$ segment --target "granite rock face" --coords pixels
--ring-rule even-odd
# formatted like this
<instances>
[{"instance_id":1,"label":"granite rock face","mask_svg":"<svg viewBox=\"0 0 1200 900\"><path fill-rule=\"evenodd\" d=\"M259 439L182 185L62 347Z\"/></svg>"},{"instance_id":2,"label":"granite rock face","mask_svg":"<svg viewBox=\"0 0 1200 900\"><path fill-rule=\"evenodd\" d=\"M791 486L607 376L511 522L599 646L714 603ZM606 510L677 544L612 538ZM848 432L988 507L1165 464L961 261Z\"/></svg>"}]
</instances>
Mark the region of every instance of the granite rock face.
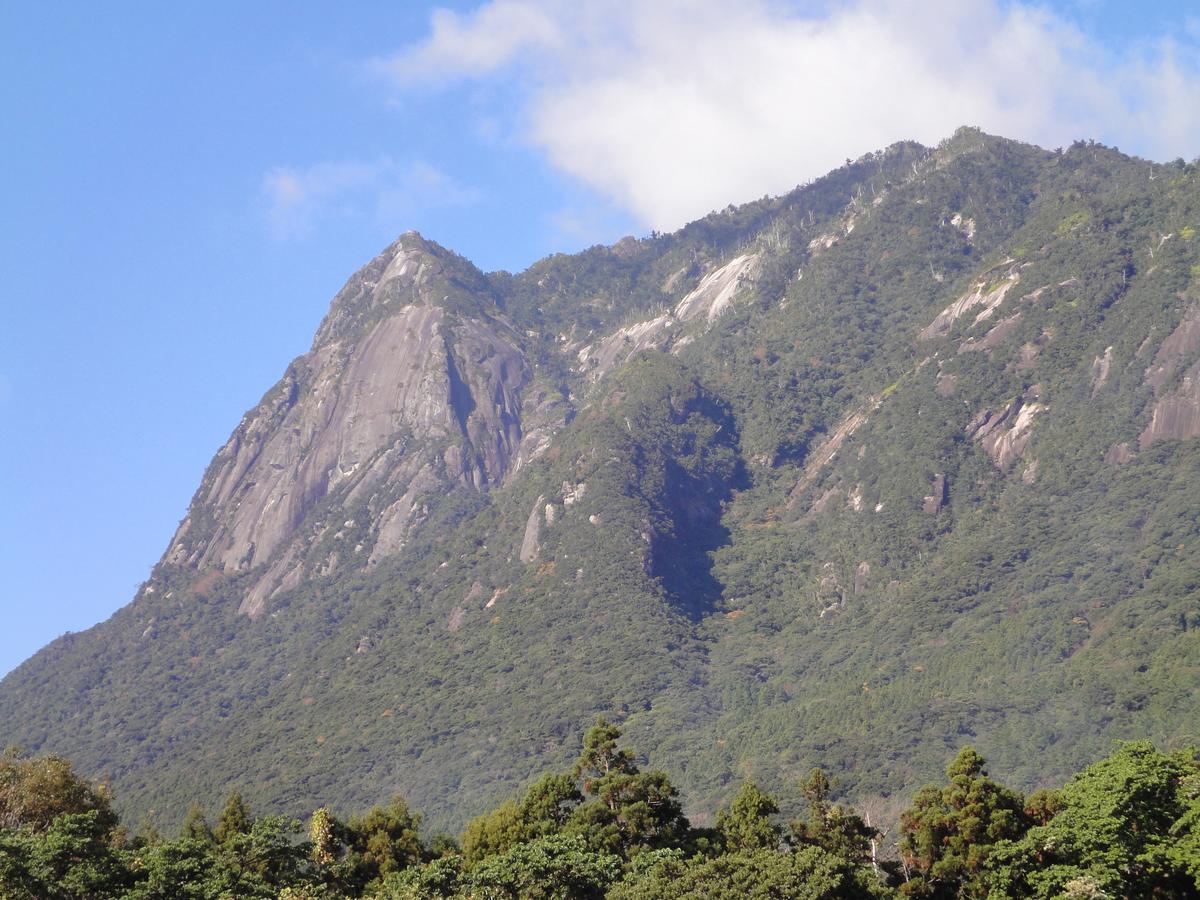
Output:
<instances>
[{"instance_id":1,"label":"granite rock face","mask_svg":"<svg viewBox=\"0 0 1200 900\"><path fill-rule=\"evenodd\" d=\"M1017 459L1022 457L1033 430L1035 418L1047 408L1035 399L1037 395L1035 391L1029 391L1025 396L1012 400L996 411L982 410L966 427L967 437L980 445L1001 471L1007 470Z\"/></svg>"},{"instance_id":2,"label":"granite rock face","mask_svg":"<svg viewBox=\"0 0 1200 900\"><path fill-rule=\"evenodd\" d=\"M1144 449L1161 440L1186 439L1200 436L1200 360L1195 359L1200 352L1200 305L1188 309L1177 327L1162 343L1145 375L1145 384L1153 389L1156 401L1152 408L1150 421L1139 437L1139 446ZM1180 371L1184 373L1172 391L1170 386L1175 382Z\"/></svg>"},{"instance_id":3,"label":"granite rock face","mask_svg":"<svg viewBox=\"0 0 1200 900\"><path fill-rule=\"evenodd\" d=\"M504 480L522 454L522 408L532 376L515 332L491 298L485 281L468 263L409 232L354 276L333 302L310 351L292 363L282 379L242 421L215 458L169 550L167 561L199 570L215 569L226 575L253 573L239 611L254 617L263 611L270 597L301 582L307 567L326 574L356 555L361 564L374 564L400 549L425 516L424 497L454 484L481 491ZM310 551L327 532L352 533L355 543L314 560ZM366 505L367 522L354 523Z\"/></svg>"}]
</instances>

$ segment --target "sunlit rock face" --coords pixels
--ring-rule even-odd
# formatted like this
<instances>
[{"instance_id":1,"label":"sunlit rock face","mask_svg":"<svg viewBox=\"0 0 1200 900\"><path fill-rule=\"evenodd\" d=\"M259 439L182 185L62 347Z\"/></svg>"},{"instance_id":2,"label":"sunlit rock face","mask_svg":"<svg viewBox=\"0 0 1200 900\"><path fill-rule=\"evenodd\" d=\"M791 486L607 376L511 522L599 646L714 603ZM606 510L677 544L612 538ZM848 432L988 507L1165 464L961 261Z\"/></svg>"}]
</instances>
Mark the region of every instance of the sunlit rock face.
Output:
<instances>
[{"instance_id":1,"label":"sunlit rock face","mask_svg":"<svg viewBox=\"0 0 1200 900\"><path fill-rule=\"evenodd\" d=\"M1145 375L1145 383L1153 389L1157 399L1152 409L1150 421L1139 437L1139 444L1143 449L1161 440L1186 439L1200 436L1200 360L1194 360L1200 349L1200 306L1193 306L1186 313L1178 326L1162 343ZM1178 378L1181 369L1185 373Z\"/></svg>"},{"instance_id":2,"label":"sunlit rock face","mask_svg":"<svg viewBox=\"0 0 1200 900\"><path fill-rule=\"evenodd\" d=\"M354 276L335 299L310 351L292 363L283 378L245 418L214 460L167 556L170 562L230 574L258 571L240 607L251 617L261 612L272 595L300 583L313 545L330 530L343 532L365 503L369 527L357 531L354 545L325 555L318 570L327 574L351 557L370 565L399 550L425 515L424 496L455 484L481 491L502 481L521 454L523 393L532 376L513 330L489 296L486 285L470 265L410 232ZM464 292L473 301L465 312L451 301Z\"/></svg>"}]
</instances>

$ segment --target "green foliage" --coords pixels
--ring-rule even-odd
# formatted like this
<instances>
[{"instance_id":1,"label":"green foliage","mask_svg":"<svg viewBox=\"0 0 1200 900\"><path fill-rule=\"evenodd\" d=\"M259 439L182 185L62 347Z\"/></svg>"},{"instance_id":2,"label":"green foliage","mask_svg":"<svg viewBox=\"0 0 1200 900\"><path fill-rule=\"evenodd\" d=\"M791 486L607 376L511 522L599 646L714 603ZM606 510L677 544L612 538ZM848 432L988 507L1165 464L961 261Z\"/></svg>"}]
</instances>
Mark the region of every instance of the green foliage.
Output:
<instances>
[{"instance_id":1,"label":"green foliage","mask_svg":"<svg viewBox=\"0 0 1200 900\"><path fill-rule=\"evenodd\" d=\"M765 794L752 782L747 781L731 802L729 808L721 811L716 818L716 827L727 851L740 852L777 849L781 841L782 829L771 818L780 811L774 798Z\"/></svg>"},{"instance_id":2,"label":"green foliage","mask_svg":"<svg viewBox=\"0 0 1200 900\"><path fill-rule=\"evenodd\" d=\"M604 897L606 889L620 874L620 859L615 855L594 851L585 840L577 836L559 835L537 839L517 845L502 854L490 857L472 869L466 880L467 895L498 900L585 900Z\"/></svg>"},{"instance_id":3,"label":"green foliage","mask_svg":"<svg viewBox=\"0 0 1200 900\"><path fill-rule=\"evenodd\" d=\"M918 897L954 897L979 893L974 887L993 845L1002 840L1019 837L1028 828L1029 822L1024 813L1024 798L987 778L982 757L970 747L962 749L947 769L948 784L942 787L927 786L917 793L912 806L901 818L902 833L900 848L908 879L903 888L904 895Z\"/></svg>"},{"instance_id":4,"label":"green foliage","mask_svg":"<svg viewBox=\"0 0 1200 900\"><path fill-rule=\"evenodd\" d=\"M594 849L628 858L646 850L678 845L685 837L689 827L677 798L678 792L663 772L640 772L628 751L617 747L620 730L601 718L585 735L583 751L574 769L575 777L582 779L583 791L588 799L574 810L566 824L567 833L583 836L588 845Z\"/></svg>"},{"instance_id":5,"label":"green foliage","mask_svg":"<svg viewBox=\"0 0 1200 900\"><path fill-rule=\"evenodd\" d=\"M228 797L218 819L218 823L213 833L214 839L219 843L224 844L230 842L235 836L246 834L250 828L252 820L250 812L240 792L234 791Z\"/></svg>"},{"instance_id":6,"label":"green foliage","mask_svg":"<svg viewBox=\"0 0 1200 900\"><path fill-rule=\"evenodd\" d=\"M216 839L206 820L203 808L199 803L193 803L189 808L180 829L180 837L203 843L213 843Z\"/></svg>"},{"instance_id":7,"label":"green foliage","mask_svg":"<svg viewBox=\"0 0 1200 900\"><path fill-rule=\"evenodd\" d=\"M116 820L106 789L92 784L75 773L70 762L60 756L29 757L16 752L7 752L0 759L0 828L26 828L36 832L47 830L61 815L94 813L96 826L104 831L114 827Z\"/></svg>"},{"instance_id":8,"label":"green foliage","mask_svg":"<svg viewBox=\"0 0 1200 900\"><path fill-rule=\"evenodd\" d=\"M425 853L418 834L421 820L420 815L411 811L403 797L395 795L387 805L374 807L362 816L352 817L347 824L347 843L356 871L357 880L367 883L420 862Z\"/></svg>"},{"instance_id":9,"label":"green foliage","mask_svg":"<svg viewBox=\"0 0 1200 900\"><path fill-rule=\"evenodd\" d=\"M58 900L62 898L117 897L130 878L111 842L112 835L98 810L93 809L86 812L60 814L43 828L36 830L30 828L4 829L0 836L0 895L13 900Z\"/></svg>"},{"instance_id":10,"label":"green foliage","mask_svg":"<svg viewBox=\"0 0 1200 900\"><path fill-rule=\"evenodd\" d=\"M908 785L939 778L948 750L970 741L1006 782L1023 791L1061 782L1126 737L1177 748L1200 742L1198 439L1140 441L1160 398L1181 389L1198 356L1184 351L1158 390L1145 374L1198 301L1200 174L1195 167L1158 166L1085 142L1056 154L966 129L936 149L898 144L785 195L717 212L677 232L546 259L520 274L481 274L437 249L446 271L430 274L452 317L506 317L534 372L520 426L531 447L547 436L549 448L484 494L461 488L429 501L424 522L398 555L368 567L345 555L331 574L314 565L253 622L236 612L253 573L222 573L164 560L137 601L89 633L64 636L2 682L0 731L41 753L67 752L84 773L110 773L123 815L173 834L193 801L214 811L235 784L251 806L303 817L326 802L333 811L368 808L398 789L441 831L484 815L463 839L470 864L572 827L595 847L638 858L659 842L634 797L678 804L698 823L728 805L737 785L751 779L792 815L803 804L803 777L819 764L840 782L824 803L871 798L892 811ZM603 376L580 365L579 351L673 306L718 265L756 253L759 269L715 322L673 323L670 353L638 353ZM548 790L549 811L522 807L522 790L546 770L568 777L580 732L600 714L617 723L645 754L636 764L673 773L665 784L625 772L609 794L630 809L628 822L589 798ZM347 548L367 540L393 497L385 486L335 522L317 510L312 551L327 560L343 527ZM1007 413L997 435L1020 417L1015 401L1036 412L1020 453L999 465L976 432L979 417ZM864 845L854 820L798 815L796 846ZM920 336L938 316L975 289L1013 285L995 310L972 305L939 336ZM388 307L364 291L334 328L344 350ZM331 812L336 860L321 875L326 888L357 885L346 832ZM537 557L526 566L517 553L534 505L544 510ZM395 455L415 467L437 441L401 430ZM1039 828L1055 819L1055 800L1028 796L1023 813ZM280 402L306 388L299 363L269 395ZM715 848L718 835L690 832L688 850ZM201 513L189 526L200 535L217 527ZM551 435L547 408L571 420ZM939 476L941 508L925 510Z\"/></svg>"},{"instance_id":11,"label":"green foliage","mask_svg":"<svg viewBox=\"0 0 1200 900\"><path fill-rule=\"evenodd\" d=\"M998 845L985 878L993 896L1055 897L1090 884L1098 896L1146 897L1157 896L1188 896L1200 888L1200 846L1197 842L1196 788L1200 767L1192 753L1163 754L1147 742L1123 743L1112 755L1075 776L1060 792L1061 809L1049 822L1029 830L1021 838Z\"/></svg>"},{"instance_id":12,"label":"green foliage","mask_svg":"<svg viewBox=\"0 0 1200 900\"><path fill-rule=\"evenodd\" d=\"M878 865L864 841L880 836L852 809L830 802L830 778L817 769L804 782L809 817L793 822L791 840L782 840L777 801L747 781L717 818L716 844L675 818L671 831L646 829L645 813L618 812L620 853L604 849L604 830L590 831L591 809L610 808L605 786L611 776L640 776L632 753L618 745L620 732L602 719L588 734L576 771L593 786L582 801L573 776L550 774L535 782L520 800L504 804L526 832L502 846L464 839L472 858L444 839L425 847L418 833L420 818L399 798L342 823L324 807L312 813L307 841L299 841L300 823L277 814L245 820L219 843L203 832L184 834L174 840L127 841L123 830L95 809L59 813L49 822L0 827L0 896L17 900L220 900L233 897L290 900L587 900L699 900L703 898L882 898L899 896L1018 898L1105 897L1191 897L1200 887L1200 763L1193 752L1162 753L1146 742L1123 744L1058 790L1030 796L1022 812L1020 796L987 779L981 756L965 747L947 769L948 785L922 789L902 816L901 862Z\"/></svg>"},{"instance_id":13,"label":"green foliage","mask_svg":"<svg viewBox=\"0 0 1200 900\"><path fill-rule=\"evenodd\" d=\"M615 900L771 900L775 898L794 898L798 900L829 900L886 896L885 891L866 873L847 861L816 847L805 847L790 854L765 849L728 853L712 859L697 857L688 860L668 855L660 856L654 864L626 879L608 895Z\"/></svg>"},{"instance_id":14,"label":"green foliage","mask_svg":"<svg viewBox=\"0 0 1200 900\"><path fill-rule=\"evenodd\" d=\"M806 821L793 821L790 826L794 843L815 845L839 856L857 862L864 862L871 857L871 842L877 835L876 830L869 826L853 811L830 801L835 785L820 768L813 770L801 786L801 792L810 805Z\"/></svg>"},{"instance_id":15,"label":"green foliage","mask_svg":"<svg viewBox=\"0 0 1200 900\"><path fill-rule=\"evenodd\" d=\"M393 873L386 878L375 896L389 900L437 900L441 898L458 898L463 884L463 862L460 857L452 856L433 860L423 866L406 869L398 873Z\"/></svg>"},{"instance_id":16,"label":"green foliage","mask_svg":"<svg viewBox=\"0 0 1200 900\"><path fill-rule=\"evenodd\" d=\"M462 850L465 861L471 863L489 856L505 852L517 844L555 833L561 830L583 798L572 776L547 774L529 788L520 802L509 800L497 807L492 811L469 822L463 834Z\"/></svg>"}]
</instances>

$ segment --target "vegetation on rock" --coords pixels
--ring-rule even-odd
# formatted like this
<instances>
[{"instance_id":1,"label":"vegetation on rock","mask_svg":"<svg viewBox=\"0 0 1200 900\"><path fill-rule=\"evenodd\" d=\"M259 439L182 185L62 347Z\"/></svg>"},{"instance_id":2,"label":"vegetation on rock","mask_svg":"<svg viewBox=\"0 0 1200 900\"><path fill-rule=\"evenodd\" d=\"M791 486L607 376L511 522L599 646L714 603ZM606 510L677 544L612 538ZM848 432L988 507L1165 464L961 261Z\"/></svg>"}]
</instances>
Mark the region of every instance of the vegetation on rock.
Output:
<instances>
[{"instance_id":1,"label":"vegetation on rock","mask_svg":"<svg viewBox=\"0 0 1200 900\"><path fill-rule=\"evenodd\" d=\"M0 734L40 754L59 753L112 786L119 813L175 834L193 801L214 809L237 787L249 806L297 817L409 799L431 829L453 831L493 808L464 838L464 861L514 856L576 871L565 809L587 809L603 850L623 866L643 866L634 833L646 832L663 881L678 867L682 816L712 824L748 780L785 810L800 807L811 768L822 765L877 827L967 743L989 759L995 778L1024 792L1059 784L1109 752L1114 739L1146 739L1171 750L1200 743L1200 516L1200 328L1200 166L1148 163L1089 142L1052 152L964 129L936 149L899 143L788 194L717 212L676 232L548 258L520 274L487 273L416 235L406 235L348 282L307 353L250 414L209 469L181 531L132 603L93 630L60 638L0 682ZM923 797L907 859L912 884L970 884L1011 841L1059 821L1015 807L1010 796L964 771L962 788ZM568 772L580 731L599 714L627 733L653 763L587 776L606 804L579 782L547 781L536 796L499 805L545 771ZM817 872L826 856L868 853L852 819L818 839L822 823L797 819L812 851L796 867ZM726 817L718 829L744 843L742 862L713 863L730 878L755 866L764 832ZM359 841L357 878L399 862ZM737 260L728 293L716 308L705 281ZM394 809L375 843L396 840L406 816ZM678 795L646 772L668 768ZM766 807L746 795L738 816Z\"/></svg>"}]
</instances>

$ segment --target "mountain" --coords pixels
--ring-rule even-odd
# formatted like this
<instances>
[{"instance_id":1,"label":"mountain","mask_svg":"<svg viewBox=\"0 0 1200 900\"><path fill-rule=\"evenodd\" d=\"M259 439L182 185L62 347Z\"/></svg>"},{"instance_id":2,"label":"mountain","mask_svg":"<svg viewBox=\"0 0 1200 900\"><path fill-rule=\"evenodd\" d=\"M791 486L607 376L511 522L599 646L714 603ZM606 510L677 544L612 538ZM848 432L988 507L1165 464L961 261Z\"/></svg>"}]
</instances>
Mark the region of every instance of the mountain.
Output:
<instances>
[{"instance_id":1,"label":"mountain","mask_svg":"<svg viewBox=\"0 0 1200 900\"><path fill-rule=\"evenodd\" d=\"M303 814L324 803L351 810L401 791L434 828L451 828L577 754L578 734L604 712L681 785L698 822L750 775L787 799L813 764L832 770L850 799L894 809L966 742L980 748L996 774L1023 788L1056 782L1110 751L1114 738L1148 738L1169 749L1200 739L1200 166L1150 163L1089 142L1053 152L964 129L935 149L901 142L782 196L724 209L673 233L547 258L519 274L489 273L415 233L405 234L346 282L312 342L218 451L164 556L130 604L91 631L60 637L0 682L0 734L28 749L68 754L82 770L108 778L129 815L162 819L238 786L257 807Z\"/></svg>"}]
</instances>

